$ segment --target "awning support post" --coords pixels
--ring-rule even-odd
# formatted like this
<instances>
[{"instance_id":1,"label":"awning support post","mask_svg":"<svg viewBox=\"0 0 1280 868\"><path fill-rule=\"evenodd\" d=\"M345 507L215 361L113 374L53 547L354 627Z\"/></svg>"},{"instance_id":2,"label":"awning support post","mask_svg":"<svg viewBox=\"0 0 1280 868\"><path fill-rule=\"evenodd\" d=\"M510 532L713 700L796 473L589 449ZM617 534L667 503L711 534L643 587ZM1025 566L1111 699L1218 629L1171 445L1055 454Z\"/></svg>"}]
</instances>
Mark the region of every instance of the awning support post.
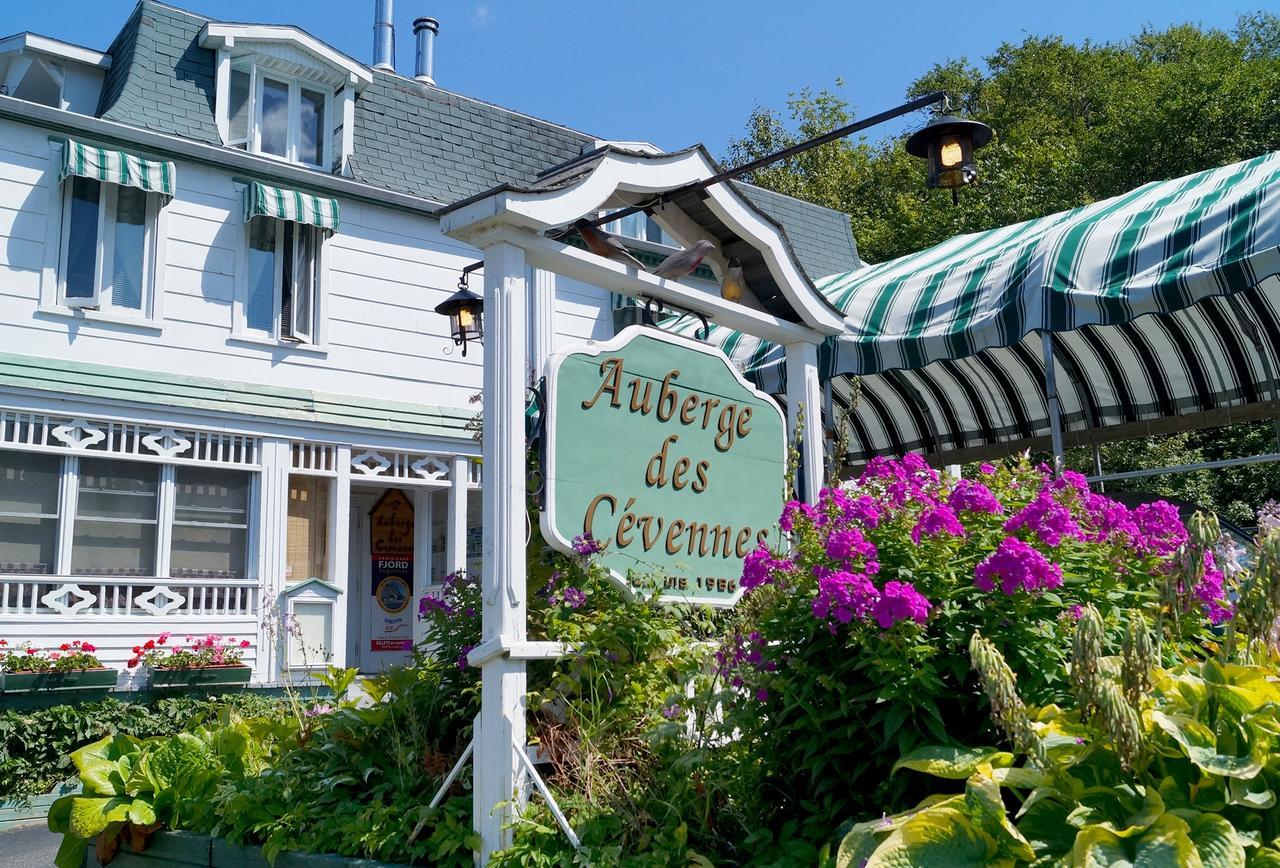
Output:
<instances>
[{"instance_id":1,"label":"awning support post","mask_svg":"<svg viewBox=\"0 0 1280 868\"><path fill-rule=\"evenodd\" d=\"M1060 473L1064 465L1064 453L1060 397L1057 389L1052 332L1044 331L1042 337L1044 363L1046 403L1048 410L1055 472Z\"/></svg>"},{"instance_id":2,"label":"awning support post","mask_svg":"<svg viewBox=\"0 0 1280 868\"><path fill-rule=\"evenodd\" d=\"M789 436L795 439L798 419L802 407L805 417L800 444L800 464L798 482L800 500L815 504L824 482L823 401L818 372L818 345L813 343L800 342L786 345L786 390Z\"/></svg>"}]
</instances>

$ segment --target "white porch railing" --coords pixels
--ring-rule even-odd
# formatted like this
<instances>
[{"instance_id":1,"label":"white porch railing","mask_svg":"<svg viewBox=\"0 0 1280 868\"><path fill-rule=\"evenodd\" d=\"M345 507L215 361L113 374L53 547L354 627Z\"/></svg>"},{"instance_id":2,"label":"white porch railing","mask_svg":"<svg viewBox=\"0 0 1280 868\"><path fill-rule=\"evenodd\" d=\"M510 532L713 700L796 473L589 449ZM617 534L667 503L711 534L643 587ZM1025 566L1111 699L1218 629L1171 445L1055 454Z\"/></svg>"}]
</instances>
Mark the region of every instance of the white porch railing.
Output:
<instances>
[{"instance_id":1,"label":"white porch railing","mask_svg":"<svg viewBox=\"0 0 1280 868\"><path fill-rule=\"evenodd\" d=\"M260 589L257 580L214 578L164 578L113 576L58 577L45 575L0 575L0 615L150 616L170 618L220 616L244 616L257 618L259 610Z\"/></svg>"}]
</instances>

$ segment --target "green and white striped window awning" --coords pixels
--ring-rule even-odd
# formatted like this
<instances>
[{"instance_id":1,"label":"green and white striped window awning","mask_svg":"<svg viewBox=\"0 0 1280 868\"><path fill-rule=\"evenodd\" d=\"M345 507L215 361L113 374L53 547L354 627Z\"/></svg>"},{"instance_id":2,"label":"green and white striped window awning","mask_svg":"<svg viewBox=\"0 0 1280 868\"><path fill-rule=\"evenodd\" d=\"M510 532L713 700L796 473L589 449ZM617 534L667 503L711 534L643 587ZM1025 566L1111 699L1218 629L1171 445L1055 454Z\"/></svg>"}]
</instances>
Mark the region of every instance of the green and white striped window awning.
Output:
<instances>
[{"instance_id":1,"label":"green and white striped window awning","mask_svg":"<svg viewBox=\"0 0 1280 868\"><path fill-rule=\"evenodd\" d=\"M148 159L126 152L96 147L73 140L68 140L64 149L64 156L59 178L60 182L69 177L83 177L157 193L169 197L173 197L176 184L176 168L174 162Z\"/></svg>"},{"instance_id":2,"label":"green and white striped window awning","mask_svg":"<svg viewBox=\"0 0 1280 868\"><path fill-rule=\"evenodd\" d=\"M340 206L336 199L317 196L287 188L277 187L254 181L245 188L245 218L247 222L256 217L270 217L318 227L330 231L337 231L340 224Z\"/></svg>"}]
</instances>

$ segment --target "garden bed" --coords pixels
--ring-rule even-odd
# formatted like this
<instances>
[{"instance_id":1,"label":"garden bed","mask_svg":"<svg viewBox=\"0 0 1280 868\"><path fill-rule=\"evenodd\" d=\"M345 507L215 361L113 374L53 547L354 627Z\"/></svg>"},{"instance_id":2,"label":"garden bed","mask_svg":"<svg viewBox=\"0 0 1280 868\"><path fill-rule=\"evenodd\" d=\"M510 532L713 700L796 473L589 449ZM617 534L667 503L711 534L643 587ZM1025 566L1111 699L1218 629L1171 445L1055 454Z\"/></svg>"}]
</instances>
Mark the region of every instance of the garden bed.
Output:
<instances>
[{"instance_id":1,"label":"garden bed","mask_svg":"<svg viewBox=\"0 0 1280 868\"><path fill-rule=\"evenodd\" d=\"M148 841L148 846L139 854L123 846L110 863L111 868L155 868L162 865L181 866L200 866L204 868L272 868L259 847L234 845L222 839L179 831L167 831L154 834ZM282 853L274 860L274 868L406 868L397 864L331 855L296 853ZM102 868L92 843L86 852L84 864L85 868Z\"/></svg>"},{"instance_id":2,"label":"garden bed","mask_svg":"<svg viewBox=\"0 0 1280 868\"><path fill-rule=\"evenodd\" d=\"M107 668L65 671L21 672L0 673L0 693L5 694L71 690L97 690L106 691L115 687L118 679L117 670Z\"/></svg>"},{"instance_id":3,"label":"garden bed","mask_svg":"<svg viewBox=\"0 0 1280 868\"><path fill-rule=\"evenodd\" d=\"M35 797L28 800L16 799L0 800L0 830L22 825L31 822L45 819L53 802L60 797L80 791L80 781L72 779L60 785L51 793Z\"/></svg>"}]
</instances>

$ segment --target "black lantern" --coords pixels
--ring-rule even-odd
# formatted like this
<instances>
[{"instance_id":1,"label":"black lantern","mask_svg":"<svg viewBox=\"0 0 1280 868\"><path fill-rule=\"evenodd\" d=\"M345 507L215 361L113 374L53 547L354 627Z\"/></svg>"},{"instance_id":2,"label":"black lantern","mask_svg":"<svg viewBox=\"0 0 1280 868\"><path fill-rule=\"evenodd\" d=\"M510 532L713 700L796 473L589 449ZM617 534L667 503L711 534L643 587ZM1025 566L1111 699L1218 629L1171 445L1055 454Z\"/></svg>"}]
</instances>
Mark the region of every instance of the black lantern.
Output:
<instances>
[{"instance_id":1,"label":"black lantern","mask_svg":"<svg viewBox=\"0 0 1280 868\"><path fill-rule=\"evenodd\" d=\"M451 334L455 344L461 346L464 358L468 340L480 340L483 336L483 299L467 288L467 283L464 277L455 293L435 308L436 312L449 317Z\"/></svg>"},{"instance_id":2,"label":"black lantern","mask_svg":"<svg viewBox=\"0 0 1280 868\"><path fill-rule=\"evenodd\" d=\"M952 191L953 201L958 200L958 189L974 182L978 176L973 152L990 142L993 133L990 127L980 122L948 114L940 114L907 139L906 148L909 154L929 160L928 188L932 189L940 187Z\"/></svg>"}]
</instances>

